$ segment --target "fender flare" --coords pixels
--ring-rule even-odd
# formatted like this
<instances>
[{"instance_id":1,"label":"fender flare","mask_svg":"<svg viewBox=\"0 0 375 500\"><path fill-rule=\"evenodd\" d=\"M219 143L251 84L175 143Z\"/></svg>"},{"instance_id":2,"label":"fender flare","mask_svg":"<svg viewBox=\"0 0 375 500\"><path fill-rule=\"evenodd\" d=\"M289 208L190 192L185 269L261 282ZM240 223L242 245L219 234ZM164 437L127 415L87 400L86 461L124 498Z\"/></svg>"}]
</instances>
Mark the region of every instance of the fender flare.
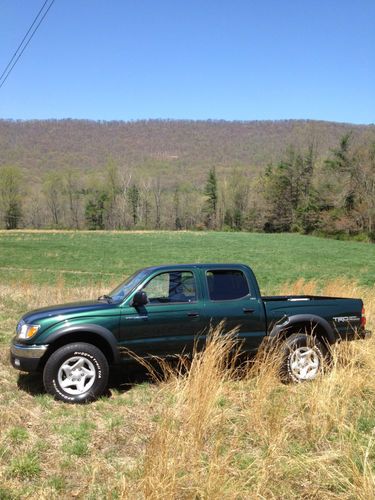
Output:
<instances>
[{"instance_id":1,"label":"fender flare","mask_svg":"<svg viewBox=\"0 0 375 500\"><path fill-rule=\"evenodd\" d=\"M281 333L283 331L290 328L299 323L314 325L318 325L324 330L326 339L330 345L336 342L336 336L332 327L327 320L319 316L311 314L300 314L287 317L285 316L275 324L269 334L270 340L276 339Z\"/></svg>"},{"instance_id":2,"label":"fender flare","mask_svg":"<svg viewBox=\"0 0 375 500\"><path fill-rule=\"evenodd\" d=\"M71 334L80 333L94 333L102 339L109 345L113 358L114 365L120 361L120 357L118 349L118 344L117 340L111 331L102 326L94 324L84 324L82 325L75 325L63 326L59 328L47 337L48 344L51 344L57 340L62 338L62 336Z\"/></svg>"}]
</instances>

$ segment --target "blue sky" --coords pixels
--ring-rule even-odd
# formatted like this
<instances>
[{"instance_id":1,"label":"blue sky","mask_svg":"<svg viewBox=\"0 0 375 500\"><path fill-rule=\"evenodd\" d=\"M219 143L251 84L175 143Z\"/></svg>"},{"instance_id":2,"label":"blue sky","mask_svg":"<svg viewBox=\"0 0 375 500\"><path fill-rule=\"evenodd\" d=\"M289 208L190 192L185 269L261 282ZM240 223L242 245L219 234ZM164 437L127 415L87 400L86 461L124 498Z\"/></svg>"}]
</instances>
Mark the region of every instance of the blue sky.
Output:
<instances>
[{"instance_id":1,"label":"blue sky","mask_svg":"<svg viewBox=\"0 0 375 500\"><path fill-rule=\"evenodd\" d=\"M81 118L107 120L132 120L149 118L252 120L275 119L318 119L357 123L375 123L375 2L371 0L62 0L56 0L45 20L4 86L0 90L0 118L27 119L52 118ZM0 0L0 74L43 3L39 0Z\"/></svg>"}]
</instances>

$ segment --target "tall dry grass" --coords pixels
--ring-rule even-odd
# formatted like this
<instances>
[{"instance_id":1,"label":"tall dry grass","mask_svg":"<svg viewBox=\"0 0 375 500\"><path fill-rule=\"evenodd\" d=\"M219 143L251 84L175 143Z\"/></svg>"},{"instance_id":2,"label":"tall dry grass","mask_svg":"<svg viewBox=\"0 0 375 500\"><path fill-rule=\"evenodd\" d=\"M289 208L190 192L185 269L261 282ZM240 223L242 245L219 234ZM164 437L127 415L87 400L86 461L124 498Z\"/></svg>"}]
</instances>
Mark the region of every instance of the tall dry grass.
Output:
<instances>
[{"instance_id":1,"label":"tall dry grass","mask_svg":"<svg viewBox=\"0 0 375 500\"><path fill-rule=\"evenodd\" d=\"M262 352L240 380L232 364L229 371L225 361L236 339L232 332L223 336L222 327L213 333L205 351L197 354L187 375L171 374L160 390L168 395L169 404L165 406L159 424L151 436L145 451L143 473L139 485L147 498L356 498L375 499L374 463L375 447L375 345L374 341L345 342L333 348L331 369L314 382L285 386L278 379L279 353ZM336 296L364 296L370 318L374 307L375 291L361 289L356 285L339 281L319 289L320 293ZM300 281L289 287L288 293L317 294L317 284Z\"/></svg>"},{"instance_id":2,"label":"tall dry grass","mask_svg":"<svg viewBox=\"0 0 375 500\"><path fill-rule=\"evenodd\" d=\"M218 472L228 465L228 456L220 451L226 444L223 423L226 417L226 412L222 407L226 386L236 373L235 360L236 343L235 338L235 331L224 333L224 323L209 331L205 351L195 353L188 368L185 360L181 359L176 368L165 362L160 363L166 380L161 388L166 404L160 416L159 424L149 441L145 453L143 475L140 485L147 498L210 497L219 497L226 491L228 478L224 476L220 478Z\"/></svg>"},{"instance_id":3,"label":"tall dry grass","mask_svg":"<svg viewBox=\"0 0 375 500\"><path fill-rule=\"evenodd\" d=\"M278 380L278 353L262 353L245 369L232 363L228 354L237 348L235 332L225 332L225 326L218 329L212 332L205 350L193 357L190 366L163 364L164 376L155 384L135 387L128 392L114 391L112 397L85 407L67 407L60 403L25 395L16 388L14 372L5 365L5 356L1 358L3 385L0 395L6 398L1 405L0 482L12 491L26 491L29 498L98 498L201 499L242 498L375 499L375 340L344 342L333 349L333 360L331 370L311 383L284 385ZM13 290L0 287L0 315L9 307L14 313L26 305L32 307L99 295L96 289L68 290L62 285L56 289L38 289L30 286ZM315 283L301 281L284 287L279 293L320 293L337 296L355 296L364 298L370 329L374 312L375 289L362 289L355 284L338 281L320 287ZM82 421L91 423L87 454L73 458L67 454L66 439L61 429ZM34 481L12 473L12 463L30 449L38 449L38 439L48 444L48 451L38 451L41 471ZM30 442L21 445L21 451L12 448L10 438L12 428L23 426L22 410L28 415ZM51 486L51 476L64 479L63 487ZM7 322L14 322L15 316L10 315Z\"/></svg>"}]
</instances>

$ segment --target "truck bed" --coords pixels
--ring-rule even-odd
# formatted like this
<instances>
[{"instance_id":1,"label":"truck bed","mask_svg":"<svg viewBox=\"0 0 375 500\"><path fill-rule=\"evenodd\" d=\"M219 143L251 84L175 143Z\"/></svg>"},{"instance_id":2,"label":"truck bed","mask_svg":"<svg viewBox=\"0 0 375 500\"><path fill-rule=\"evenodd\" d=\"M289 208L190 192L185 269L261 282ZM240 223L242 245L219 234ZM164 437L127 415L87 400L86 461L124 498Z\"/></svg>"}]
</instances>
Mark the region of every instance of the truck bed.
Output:
<instances>
[{"instance_id":1,"label":"truck bed","mask_svg":"<svg viewBox=\"0 0 375 500\"><path fill-rule=\"evenodd\" d=\"M262 297L265 309L268 328L283 318L302 315L307 320L314 321L314 318L321 318L326 321L335 334L336 338L348 337L348 335L355 335L361 327L361 320L363 304L362 300L358 299L307 295L285 295L283 296L266 296Z\"/></svg>"}]
</instances>

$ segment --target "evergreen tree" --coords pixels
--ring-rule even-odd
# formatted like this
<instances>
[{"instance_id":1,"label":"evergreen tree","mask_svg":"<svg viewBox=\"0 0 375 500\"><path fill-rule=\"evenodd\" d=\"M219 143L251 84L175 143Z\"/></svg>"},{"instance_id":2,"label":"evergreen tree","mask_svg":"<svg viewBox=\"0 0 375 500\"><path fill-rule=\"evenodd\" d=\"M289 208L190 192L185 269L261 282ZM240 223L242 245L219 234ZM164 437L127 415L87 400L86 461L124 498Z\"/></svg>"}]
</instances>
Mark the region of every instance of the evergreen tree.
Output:
<instances>
[{"instance_id":1,"label":"evergreen tree","mask_svg":"<svg viewBox=\"0 0 375 500\"><path fill-rule=\"evenodd\" d=\"M127 193L128 199L130 206L133 223L134 227L137 224L138 220L138 216L140 200L140 193L138 187L134 184L130 186Z\"/></svg>"},{"instance_id":2,"label":"evergreen tree","mask_svg":"<svg viewBox=\"0 0 375 500\"><path fill-rule=\"evenodd\" d=\"M181 230L182 228L182 223L180 213L180 192L178 187L176 187L173 198L174 208L175 229L177 230Z\"/></svg>"},{"instance_id":3,"label":"evergreen tree","mask_svg":"<svg viewBox=\"0 0 375 500\"><path fill-rule=\"evenodd\" d=\"M217 180L215 166L209 172L205 187L204 193L207 198L205 204L206 221L205 222L208 228L216 228L216 217L217 211L218 193Z\"/></svg>"},{"instance_id":4,"label":"evergreen tree","mask_svg":"<svg viewBox=\"0 0 375 500\"><path fill-rule=\"evenodd\" d=\"M357 199L356 195L357 187L357 178L358 174L357 167L357 159L355 154L351 152L351 133L343 135L340 140L339 147L331 150L331 157L325 161L326 166L338 176L338 181L343 184L344 192L344 197L343 208L348 212L353 211L356 207Z\"/></svg>"},{"instance_id":5,"label":"evergreen tree","mask_svg":"<svg viewBox=\"0 0 375 500\"><path fill-rule=\"evenodd\" d=\"M264 194L265 198L268 203L268 211L264 230L272 232L298 230L311 231L316 217L310 219L305 215L314 205L311 199L313 195L312 180L315 163L315 152L314 145L311 145L306 154L303 154L291 146L286 150L285 158L275 166L277 167L269 166L266 170L263 180Z\"/></svg>"},{"instance_id":6,"label":"evergreen tree","mask_svg":"<svg viewBox=\"0 0 375 500\"><path fill-rule=\"evenodd\" d=\"M105 217L106 209L105 207L108 200L108 194L103 191L96 191L92 193L90 199L87 201L85 209L85 218L88 229L93 230L101 229L105 229Z\"/></svg>"}]
</instances>

